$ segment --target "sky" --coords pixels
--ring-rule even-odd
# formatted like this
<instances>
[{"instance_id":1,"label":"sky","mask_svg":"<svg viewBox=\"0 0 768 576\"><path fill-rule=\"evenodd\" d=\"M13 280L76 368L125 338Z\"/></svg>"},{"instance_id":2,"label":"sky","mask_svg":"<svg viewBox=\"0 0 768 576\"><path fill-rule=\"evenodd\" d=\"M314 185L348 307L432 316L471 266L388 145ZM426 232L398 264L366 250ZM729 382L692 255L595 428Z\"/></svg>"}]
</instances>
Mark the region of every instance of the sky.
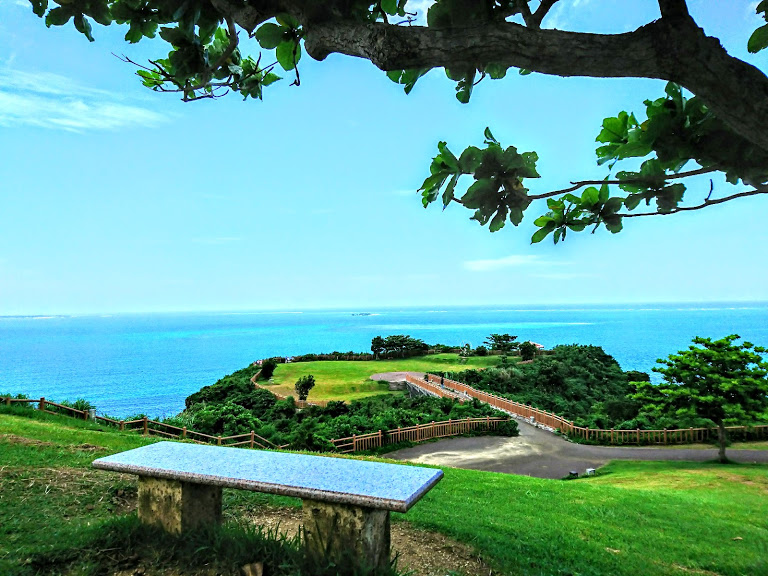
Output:
<instances>
[{"instance_id":1,"label":"sky","mask_svg":"<svg viewBox=\"0 0 768 576\"><path fill-rule=\"evenodd\" d=\"M418 190L442 139L455 151L481 143L486 125L503 144L538 152L541 179L530 182L532 194L558 189L575 180L606 177L607 169L596 165L594 141L603 119L622 110L644 112L643 100L663 95L663 81L565 78L509 73L506 79L478 84L468 105L460 104L442 70L431 71L408 95L367 61L333 55L323 62L301 59L301 87L290 87L290 77L266 89L263 102L233 96L184 104L173 94L156 94L141 86L134 68L115 57L124 54L137 61L164 56L168 47L156 40L127 45L124 26L94 27L94 44L69 26L47 29L24 0L0 1L0 315L338 308L361 310L390 306L740 301L768 300L768 197L753 197L686 214L628 220L622 233L573 234L556 246L549 240L531 246L532 222L545 208L529 210L523 223L492 234L460 206L422 208ZM626 32L659 17L656 3L645 0L562 0L545 22L546 27L602 33ZM689 2L694 19L732 54L768 71L768 50L753 56L746 52L747 38L761 22L753 10L758 2L695 0ZM705 197L710 183L704 181L687 192L692 198ZM730 193L720 182L715 192Z\"/></svg>"}]
</instances>

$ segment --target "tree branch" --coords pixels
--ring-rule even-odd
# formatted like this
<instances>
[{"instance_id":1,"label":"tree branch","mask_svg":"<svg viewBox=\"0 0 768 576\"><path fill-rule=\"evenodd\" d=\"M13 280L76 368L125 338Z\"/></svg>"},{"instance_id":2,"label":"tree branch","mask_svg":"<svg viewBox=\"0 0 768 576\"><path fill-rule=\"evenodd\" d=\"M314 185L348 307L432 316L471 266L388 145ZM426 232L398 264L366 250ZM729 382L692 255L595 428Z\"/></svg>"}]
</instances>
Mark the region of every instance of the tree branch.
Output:
<instances>
[{"instance_id":1,"label":"tree branch","mask_svg":"<svg viewBox=\"0 0 768 576\"><path fill-rule=\"evenodd\" d=\"M535 24L535 28L539 28L545 16L558 0L542 0L538 8L533 15L533 23Z\"/></svg>"},{"instance_id":2,"label":"tree branch","mask_svg":"<svg viewBox=\"0 0 768 576\"><path fill-rule=\"evenodd\" d=\"M691 19L669 22L663 18L626 34L606 35L535 29L509 22L462 27L435 29L415 26L401 27L347 20L333 20L314 23L306 28L305 47L311 57L321 61L333 52L367 59L383 70L426 69L437 67L464 69L481 67L490 62L552 75L615 78L629 77L662 79L679 83L701 98L733 131L768 152L768 79L760 70L727 54L717 39L708 37Z\"/></svg>"},{"instance_id":3,"label":"tree branch","mask_svg":"<svg viewBox=\"0 0 768 576\"><path fill-rule=\"evenodd\" d=\"M687 5L686 0L658 0L660 10L662 17L668 20L680 20L690 18L690 16Z\"/></svg>"},{"instance_id":4,"label":"tree branch","mask_svg":"<svg viewBox=\"0 0 768 576\"><path fill-rule=\"evenodd\" d=\"M666 215L674 214L679 212L699 210L711 206L719 204L739 198L763 194L768 194L768 187L741 192L714 200L707 199L702 203L698 205L685 207L679 207L667 212L632 213L620 214L616 215L625 218Z\"/></svg>"},{"instance_id":5,"label":"tree branch","mask_svg":"<svg viewBox=\"0 0 768 576\"><path fill-rule=\"evenodd\" d=\"M638 178L633 179L617 180L588 180L575 182L571 182L572 186L564 189L528 196L532 200L536 200L548 198L572 192L586 186L593 185L614 184L614 185L639 183L640 184L647 184L650 179ZM720 170L715 167L707 167L666 176L663 180L672 180L714 172ZM652 181L657 181L657 178Z\"/></svg>"}]
</instances>

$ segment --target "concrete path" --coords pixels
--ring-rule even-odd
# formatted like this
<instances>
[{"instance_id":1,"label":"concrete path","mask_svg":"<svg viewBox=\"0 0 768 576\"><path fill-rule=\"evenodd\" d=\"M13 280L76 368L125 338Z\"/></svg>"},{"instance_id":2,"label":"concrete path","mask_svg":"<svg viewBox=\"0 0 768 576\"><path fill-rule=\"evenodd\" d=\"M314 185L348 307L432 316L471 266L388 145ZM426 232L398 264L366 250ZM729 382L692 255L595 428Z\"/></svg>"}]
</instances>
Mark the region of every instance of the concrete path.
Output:
<instances>
[{"instance_id":1,"label":"concrete path","mask_svg":"<svg viewBox=\"0 0 768 576\"><path fill-rule=\"evenodd\" d=\"M597 468L612 460L636 460L701 461L716 460L717 449L665 449L657 448L592 446L571 443L553 434L519 421L520 437L459 437L419 445L387 454L388 458L419 463L468 469L507 473L554 479L565 478L572 470L584 475L586 468ZM768 451L756 450L727 450L727 456L734 461L745 463L757 462L768 463Z\"/></svg>"},{"instance_id":2,"label":"concrete path","mask_svg":"<svg viewBox=\"0 0 768 576\"><path fill-rule=\"evenodd\" d=\"M425 374L424 372L411 372L403 371L401 372L390 372L373 374L369 379L376 381L382 381L393 382L404 381L407 374L416 378L423 378Z\"/></svg>"}]
</instances>

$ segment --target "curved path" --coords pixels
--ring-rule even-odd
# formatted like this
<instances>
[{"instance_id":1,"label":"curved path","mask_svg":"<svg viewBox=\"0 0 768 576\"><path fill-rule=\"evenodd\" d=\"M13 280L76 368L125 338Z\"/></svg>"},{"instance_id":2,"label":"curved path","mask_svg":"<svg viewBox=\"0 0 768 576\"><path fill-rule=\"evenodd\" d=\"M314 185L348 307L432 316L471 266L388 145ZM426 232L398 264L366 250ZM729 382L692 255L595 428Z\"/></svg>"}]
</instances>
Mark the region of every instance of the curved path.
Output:
<instances>
[{"instance_id":1,"label":"curved path","mask_svg":"<svg viewBox=\"0 0 768 576\"><path fill-rule=\"evenodd\" d=\"M423 444L389 453L386 457L410 462L556 479L565 478L572 470L584 475L586 468L597 468L613 460L700 461L708 461L718 459L717 449L654 448L636 447L597 446L572 443L554 434L517 419L520 435L512 438L492 436L451 438ZM734 450L727 450L728 457L734 461L744 463L768 463L768 450ZM390 372L371 375L371 380L398 381L404 380L406 374L420 378L424 376L424 372Z\"/></svg>"},{"instance_id":2,"label":"curved path","mask_svg":"<svg viewBox=\"0 0 768 576\"><path fill-rule=\"evenodd\" d=\"M419 463L478 470L508 473L544 478L560 479L566 477L572 470L584 475L586 468L597 468L612 460L708 461L717 459L717 449L685 449L595 446L571 443L558 436L518 420L520 437L457 437L419 445L387 454L388 458ZM727 456L734 461L745 463L768 463L768 450L727 450Z\"/></svg>"}]
</instances>

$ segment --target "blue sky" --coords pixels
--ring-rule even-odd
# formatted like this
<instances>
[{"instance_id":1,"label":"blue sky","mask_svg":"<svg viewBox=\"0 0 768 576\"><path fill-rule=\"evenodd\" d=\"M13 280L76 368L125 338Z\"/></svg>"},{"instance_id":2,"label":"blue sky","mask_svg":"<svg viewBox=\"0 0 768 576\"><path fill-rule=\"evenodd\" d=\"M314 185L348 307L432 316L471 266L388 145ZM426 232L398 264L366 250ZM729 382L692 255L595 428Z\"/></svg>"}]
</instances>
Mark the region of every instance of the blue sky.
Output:
<instances>
[{"instance_id":1,"label":"blue sky","mask_svg":"<svg viewBox=\"0 0 768 576\"><path fill-rule=\"evenodd\" d=\"M662 95L663 82L646 80L561 79L535 74L479 84L469 105L460 105L442 71L432 71L408 96L368 62L333 55L322 64L303 58L300 87L289 87L290 79L266 89L263 103L237 97L183 104L175 95L154 93L141 86L131 66L120 62L112 52L140 60L164 55L165 45L147 40L134 47L123 42L124 27L95 27L93 45L71 27L47 29L24 1L0 1L0 315L25 314L314 308L338 307L364 310L380 306L768 300L768 228L765 224L768 198L748 198L707 211L627 221L624 232L573 235L563 244L531 244L532 210L518 229L509 224L495 235L469 220L470 212L459 207L422 209L417 192L440 139L456 151L481 142L486 125L503 144L539 152L542 178L531 187L537 193L564 187L570 180L605 177L606 169L596 166L593 143L603 118L623 110L643 111L642 100ZM655 1L563 0L547 22L550 27L593 32L625 32L658 17ZM692 14L708 33L718 36L730 53L768 70L768 54L747 55L746 38L761 23L754 12L755 2L690 1Z\"/></svg>"}]
</instances>

